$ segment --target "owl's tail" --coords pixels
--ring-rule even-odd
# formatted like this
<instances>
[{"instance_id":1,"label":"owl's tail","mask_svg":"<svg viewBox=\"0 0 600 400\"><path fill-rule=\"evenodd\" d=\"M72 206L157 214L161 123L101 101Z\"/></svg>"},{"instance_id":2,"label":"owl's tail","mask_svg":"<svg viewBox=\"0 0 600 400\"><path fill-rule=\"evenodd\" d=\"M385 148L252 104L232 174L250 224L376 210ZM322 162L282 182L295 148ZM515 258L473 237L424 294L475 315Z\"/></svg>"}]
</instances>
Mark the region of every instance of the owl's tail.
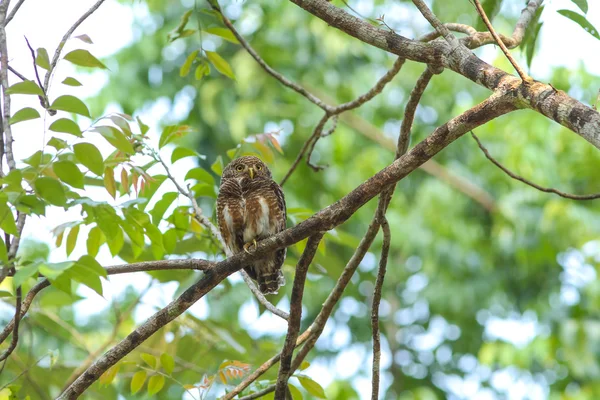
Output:
<instances>
[{"instance_id":1,"label":"owl's tail","mask_svg":"<svg viewBox=\"0 0 600 400\"><path fill-rule=\"evenodd\" d=\"M257 281L260 291L264 294L276 294L281 286L285 285L285 278L280 270L275 270L275 271L259 274L257 277Z\"/></svg>"}]
</instances>

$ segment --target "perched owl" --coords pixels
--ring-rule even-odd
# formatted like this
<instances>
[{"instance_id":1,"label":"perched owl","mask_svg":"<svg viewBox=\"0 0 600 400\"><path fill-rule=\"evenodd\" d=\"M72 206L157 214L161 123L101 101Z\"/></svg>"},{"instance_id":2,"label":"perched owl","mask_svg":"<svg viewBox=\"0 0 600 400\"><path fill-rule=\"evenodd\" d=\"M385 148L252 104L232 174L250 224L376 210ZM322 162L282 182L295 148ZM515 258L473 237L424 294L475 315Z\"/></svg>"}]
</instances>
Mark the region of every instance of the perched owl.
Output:
<instances>
[{"instance_id":1,"label":"perched owl","mask_svg":"<svg viewBox=\"0 0 600 400\"><path fill-rule=\"evenodd\" d=\"M230 252L234 254L242 251L246 251L257 242L284 230L286 226L286 206L283 192L281 188L272 178L270 170L259 158L252 156L244 156L234 160L227 165L223 171L217 203L217 214L219 227L223 238ZM286 254L286 248L277 251L244 267L249 276L257 281L260 291L266 294L277 293L279 287L286 283L281 270Z\"/></svg>"}]
</instances>

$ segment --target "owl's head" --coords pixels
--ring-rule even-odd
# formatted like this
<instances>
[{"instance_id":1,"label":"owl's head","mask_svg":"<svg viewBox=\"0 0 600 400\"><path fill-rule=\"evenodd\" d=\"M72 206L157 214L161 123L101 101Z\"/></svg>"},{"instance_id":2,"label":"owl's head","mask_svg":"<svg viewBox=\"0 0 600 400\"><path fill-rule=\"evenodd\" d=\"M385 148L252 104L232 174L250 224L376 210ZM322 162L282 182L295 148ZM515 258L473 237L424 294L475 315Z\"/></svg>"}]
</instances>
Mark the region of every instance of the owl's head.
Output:
<instances>
[{"instance_id":1,"label":"owl's head","mask_svg":"<svg viewBox=\"0 0 600 400\"><path fill-rule=\"evenodd\" d=\"M258 157L252 156L243 156L233 160L227 165L223 171L222 178L227 179L233 178L242 179L247 177L251 179L258 177L262 177L271 178L271 173L266 164L261 161Z\"/></svg>"}]
</instances>

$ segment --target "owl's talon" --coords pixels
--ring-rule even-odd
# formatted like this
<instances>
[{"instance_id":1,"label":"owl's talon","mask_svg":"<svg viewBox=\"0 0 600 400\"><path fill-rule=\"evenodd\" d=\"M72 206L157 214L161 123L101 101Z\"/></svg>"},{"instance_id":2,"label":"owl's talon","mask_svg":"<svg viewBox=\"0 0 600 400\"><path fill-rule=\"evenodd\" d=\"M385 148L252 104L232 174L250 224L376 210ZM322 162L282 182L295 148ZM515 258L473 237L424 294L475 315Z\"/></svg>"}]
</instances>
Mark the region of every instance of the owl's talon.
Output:
<instances>
[{"instance_id":1,"label":"owl's talon","mask_svg":"<svg viewBox=\"0 0 600 400\"><path fill-rule=\"evenodd\" d=\"M255 249L257 247L257 243L256 239L253 239L252 242L247 242L249 243L244 244L243 248L245 252L249 254L255 250L249 250L253 245Z\"/></svg>"}]
</instances>

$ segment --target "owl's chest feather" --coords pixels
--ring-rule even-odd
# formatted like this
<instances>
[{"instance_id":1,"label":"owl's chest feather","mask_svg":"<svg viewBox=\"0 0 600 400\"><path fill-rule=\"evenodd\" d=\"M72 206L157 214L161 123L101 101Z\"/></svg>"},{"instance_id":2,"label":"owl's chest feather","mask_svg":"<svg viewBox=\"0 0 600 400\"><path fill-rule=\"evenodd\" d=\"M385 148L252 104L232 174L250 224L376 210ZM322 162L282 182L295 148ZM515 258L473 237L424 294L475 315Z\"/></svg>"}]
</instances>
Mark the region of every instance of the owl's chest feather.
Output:
<instances>
[{"instance_id":1,"label":"owl's chest feather","mask_svg":"<svg viewBox=\"0 0 600 400\"><path fill-rule=\"evenodd\" d=\"M245 209L244 218L245 220L243 236L245 242L248 242L254 239L267 237L273 234L271 226L270 209L267 200L263 197L256 196L250 198L245 201Z\"/></svg>"}]
</instances>

